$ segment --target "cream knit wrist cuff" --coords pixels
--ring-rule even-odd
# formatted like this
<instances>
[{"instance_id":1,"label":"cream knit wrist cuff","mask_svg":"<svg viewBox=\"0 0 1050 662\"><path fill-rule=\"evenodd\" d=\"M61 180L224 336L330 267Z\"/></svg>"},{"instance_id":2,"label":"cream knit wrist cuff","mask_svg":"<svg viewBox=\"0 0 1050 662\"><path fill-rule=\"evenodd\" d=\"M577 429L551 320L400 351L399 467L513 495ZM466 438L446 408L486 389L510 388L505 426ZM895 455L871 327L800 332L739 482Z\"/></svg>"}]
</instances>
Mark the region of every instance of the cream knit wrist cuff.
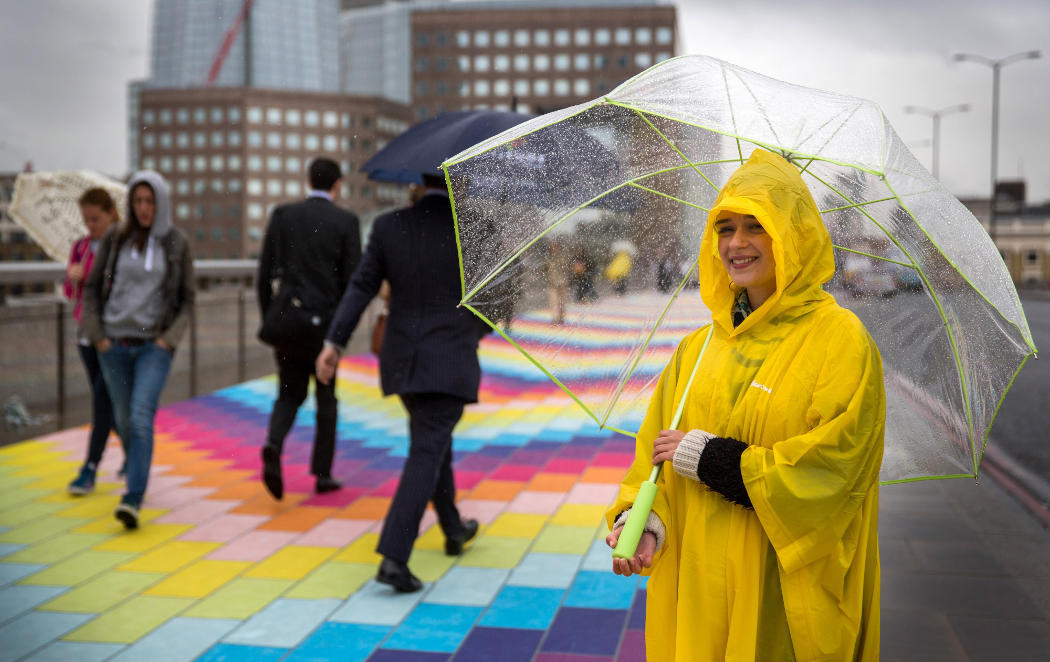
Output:
<instances>
[{"instance_id":1,"label":"cream knit wrist cuff","mask_svg":"<svg viewBox=\"0 0 1050 662\"><path fill-rule=\"evenodd\" d=\"M666 538L666 529L662 521L655 512L650 512L643 530L650 532L656 537L656 545L654 550L654 554L660 550ZM626 522L631 509L627 509L618 516L614 523L613 528L622 527Z\"/></svg>"},{"instance_id":2,"label":"cream knit wrist cuff","mask_svg":"<svg viewBox=\"0 0 1050 662\"><path fill-rule=\"evenodd\" d=\"M695 429L688 432L682 439L674 453L672 464L677 475L699 482L698 467L700 457L707 443L714 435L699 429Z\"/></svg>"}]
</instances>

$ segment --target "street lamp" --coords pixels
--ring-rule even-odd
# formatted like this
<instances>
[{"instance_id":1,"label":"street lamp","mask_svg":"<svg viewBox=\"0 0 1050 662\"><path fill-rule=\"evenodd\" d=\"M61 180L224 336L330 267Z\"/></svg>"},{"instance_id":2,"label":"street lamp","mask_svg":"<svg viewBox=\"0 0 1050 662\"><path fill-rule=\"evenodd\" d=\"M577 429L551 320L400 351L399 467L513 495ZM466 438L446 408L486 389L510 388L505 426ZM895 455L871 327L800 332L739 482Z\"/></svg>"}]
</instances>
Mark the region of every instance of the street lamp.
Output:
<instances>
[{"instance_id":1,"label":"street lamp","mask_svg":"<svg viewBox=\"0 0 1050 662\"><path fill-rule=\"evenodd\" d=\"M1041 53L1038 49L1014 54L996 60L979 55L963 53L953 55L953 61L967 61L974 62L991 67L993 72L992 132L991 143L991 189L989 219L989 234L994 243L995 237L996 209L995 203L998 155L998 133L1000 70L1005 66L1014 62L1027 59L1037 59L1041 57Z\"/></svg>"},{"instance_id":2,"label":"street lamp","mask_svg":"<svg viewBox=\"0 0 1050 662\"><path fill-rule=\"evenodd\" d=\"M959 104L937 110L933 110L918 106L904 106L904 113L921 114L931 117L933 121L932 146L932 173L935 179L939 179L938 173L939 167L939 150L940 118L945 115L957 112L965 112L971 109L968 104Z\"/></svg>"}]
</instances>

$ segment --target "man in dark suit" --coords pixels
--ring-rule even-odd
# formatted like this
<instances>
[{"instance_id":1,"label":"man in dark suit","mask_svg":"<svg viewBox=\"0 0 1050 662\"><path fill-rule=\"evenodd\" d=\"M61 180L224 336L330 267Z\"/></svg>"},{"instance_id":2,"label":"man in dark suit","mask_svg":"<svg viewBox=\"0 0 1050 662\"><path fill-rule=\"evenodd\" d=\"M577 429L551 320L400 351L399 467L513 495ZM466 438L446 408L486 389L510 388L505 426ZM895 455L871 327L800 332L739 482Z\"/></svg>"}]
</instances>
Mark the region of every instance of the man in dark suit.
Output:
<instances>
[{"instance_id":1,"label":"man in dark suit","mask_svg":"<svg viewBox=\"0 0 1050 662\"><path fill-rule=\"evenodd\" d=\"M423 585L406 566L428 501L432 501L446 539L445 552L457 556L479 528L476 519L462 520L456 506L452 459L452 432L466 404L476 402L481 374L476 350L485 327L468 309L457 307L461 291L457 250L450 202L442 179L424 176L426 190L416 204L376 218L363 257L337 309L316 367L319 381L329 382L333 379L340 352L384 279L389 280L391 291L388 316L380 354L380 374L383 393L399 395L409 415L410 446L397 489L384 524L376 551L384 557L376 579L404 593L419 590Z\"/></svg>"},{"instance_id":2,"label":"man in dark suit","mask_svg":"<svg viewBox=\"0 0 1050 662\"><path fill-rule=\"evenodd\" d=\"M275 499L283 497L283 479L280 460L284 440L292 426L299 408L307 396L310 377L314 374L314 360L321 349L328 320L362 255L358 217L332 203L342 178L338 164L328 158L315 158L309 166L309 196L303 201L279 206L274 209L264 238L257 282L259 304L264 330L268 326L287 332L294 312L304 311L305 317L316 329L281 334L292 338L273 341L278 369L279 391L270 419L267 441L262 450L264 484ZM316 424L311 466L317 493L338 490L342 486L332 475L337 416L337 404L333 382L319 382L315 375Z\"/></svg>"}]
</instances>

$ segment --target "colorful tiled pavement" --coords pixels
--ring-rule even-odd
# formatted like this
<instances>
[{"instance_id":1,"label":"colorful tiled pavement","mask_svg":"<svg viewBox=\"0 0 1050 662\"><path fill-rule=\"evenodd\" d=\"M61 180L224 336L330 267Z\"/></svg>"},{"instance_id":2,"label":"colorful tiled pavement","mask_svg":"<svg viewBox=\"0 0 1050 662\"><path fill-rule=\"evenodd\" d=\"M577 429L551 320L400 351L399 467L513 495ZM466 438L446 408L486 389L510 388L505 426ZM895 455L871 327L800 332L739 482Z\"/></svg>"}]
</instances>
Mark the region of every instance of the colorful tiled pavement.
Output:
<instances>
[{"instance_id":1,"label":"colorful tiled pavement","mask_svg":"<svg viewBox=\"0 0 1050 662\"><path fill-rule=\"evenodd\" d=\"M114 439L101 469L97 492L81 499L67 496L64 488L82 462L87 430L80 428L0 449L0 660L224 661L310 660L373 661L629 662L643 659L644 584L610 574L602 516L633 453L633 440L601 429L569 398L496 336L483 343L484 378L480 403L469 408L456 432L455 467L461 512L483 523L479 537L460 558L444 556L442 536L429 510L409 566L427 583L423 592L402 596L375 582L377 534L395 488L408 441L405 416L398 399L379 397L375 359L368 356L347 357L340 366L338 444L335 472L346 488L315 496L308 471L314 406L308 401L290 435L284 458L286 499L274 502L259 482L259 452L276 388L272 376L165 407L158 414L153 473L139 531L125 533L112 514L123 488L113 475L122 458Z\"/></svg>"}]
</instances>

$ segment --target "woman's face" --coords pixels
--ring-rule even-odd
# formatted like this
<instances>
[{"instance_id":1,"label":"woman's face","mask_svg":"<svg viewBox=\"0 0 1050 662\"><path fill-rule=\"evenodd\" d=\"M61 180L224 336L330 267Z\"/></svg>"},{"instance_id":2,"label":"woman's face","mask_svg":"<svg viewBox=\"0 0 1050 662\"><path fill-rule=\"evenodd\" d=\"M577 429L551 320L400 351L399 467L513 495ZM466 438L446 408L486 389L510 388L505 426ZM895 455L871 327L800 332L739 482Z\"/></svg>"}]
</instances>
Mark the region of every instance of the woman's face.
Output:
<instances>
[{"instance_id":1,"label":"woman's face","mask_svg":"<svg viewBox=\"0 0 1050 662\"><path fill-rule=\"evenodd\" d=\"M132 208L139 225L144 228L151 228L154 218L156 207L154 192L151 187L145 184L139 184L132 190Z\"/></svg>"},{"instance_id":2,"label":"woman's face","mask_svg":"<svg viewBox=\"0 0 1050 662\"><path fill-rule=\"evenodd\" d=\"M80 207L83 220L89 235L92 240L97 240L101 238L109 228L115 220L115 212L108 212L98 205L92 204L84 204Z\"/></svg>"},{"instance_id":3,"label":"woman's face","mask_svg":"<svg viewBox=\"0 0 1050 662\"><path fill-rule=\"evenodd\" d=\"M756 308L776 291L775 266L771 238L759 221L753 216L729 212L716 222L715 228L718 238L719 255L724 267L733 283L747 289L751 305Z\"/></svg>"}]
</instances>

